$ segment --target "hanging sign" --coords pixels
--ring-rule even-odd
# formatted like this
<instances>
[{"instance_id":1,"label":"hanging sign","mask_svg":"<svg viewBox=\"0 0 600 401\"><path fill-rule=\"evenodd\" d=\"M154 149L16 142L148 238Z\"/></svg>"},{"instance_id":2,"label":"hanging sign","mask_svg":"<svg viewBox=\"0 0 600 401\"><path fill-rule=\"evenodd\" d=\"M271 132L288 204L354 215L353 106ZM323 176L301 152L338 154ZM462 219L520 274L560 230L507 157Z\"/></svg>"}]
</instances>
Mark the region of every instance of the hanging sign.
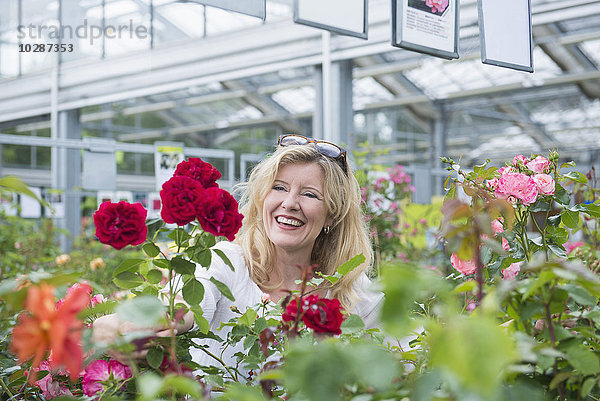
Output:
<instances>
[{"instance_id":1,"label":"hanging sign","mask_svg":"<svg viewBox=\"0 0 600 401\"><path fill-rule=\"evenodd\" d=\"M65 206L64 193L59 190L50 189L45 192L44 196L46 201L49 205L49 207L45 208L45 216L53 218L61 219L65 217Z\"/></svg>"},{"instance_id":2,"label":"hanging sign","mask_svg":"<svg viewBox=\"0 0 600 401\"><path fill-rule=\"evenodd\" d=\"M481 47L481 58L483 63L525 71L533 73L532 34L531 11L531 4L529 0L478 0L478 11Z\"/></svg>"},{"instance_id":3,"label":"hanging sign","mask_svg":"<svg viewBox=\"0 0 600 401\"><path fill-rule=\"evenodd\" d=\"M42 215L42 206L38 200L34 198L21 194L19 197L20 207L20 216L24 218L40 218ZM41 188L34 187L30 187L30 189L40 200L42 197L42 193Z\"/></svg>"},{"instance_id":4,"label":"hanging sign","mask_svg":"<svg viewBox=\"0 0 600 401\"><path fill-rule=\"evenodd\" d=\"M184 160L183 145L179 143L155 142L155 170L156 190L162 189L162 184L170 179L174 173L177 166L180 162Z\"/></svg>"},{"instance_id":5,"label":"hanging sign","mask_svg":"<svg viewBox=\"0 0 600 401\"><path fill-rule=\"evenodd\" d=\"M392 45L419 52L447 59L458 59L459 11L459 5L458 0L392 0Z\"/></svg>"},{"instance_id":6,"label":"hanging sign","mask_svg":"<svg viewBox=\"0 0 600 401\"><path fill-rule=\"evenodd\" d=\"M220 8L226 10L240 13L260 18L264 21L266 18L266 0L242 0L244 1L236 0L197 0L193 2ZM183 2L188 2L184 0Z\"/></svg>"},{"instance_id":7,"label":"hanging sign","mask_svg":"<svg viewBox=\"0 0 600 401\"><path fill-rule=\"evenodd\" d=\"M367 39L367 0L294 0L294 22L322 29L328 30L335 33Z\"/></svg>"}]
</instances>

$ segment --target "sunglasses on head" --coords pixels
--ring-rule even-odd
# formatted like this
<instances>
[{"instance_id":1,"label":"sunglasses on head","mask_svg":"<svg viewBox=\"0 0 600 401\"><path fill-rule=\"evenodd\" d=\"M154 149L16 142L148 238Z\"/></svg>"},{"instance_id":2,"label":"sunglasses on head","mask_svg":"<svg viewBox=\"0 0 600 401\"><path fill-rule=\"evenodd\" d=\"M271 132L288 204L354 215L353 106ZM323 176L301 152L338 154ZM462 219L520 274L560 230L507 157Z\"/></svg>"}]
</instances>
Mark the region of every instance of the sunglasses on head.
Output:
<instances>
[{"instance_id":1,"label":"sunglasses on head","mask_svg":"<svg viewBox=\"0 0 600 401\"><path fill-rule=\"evenodd\" d=\"M287 134L285 135L280 135L278 139L277 145L280 146L307 145L305 144L313 143L319 153L338 162L338 163L346 175L348 174L346 164L346 151L337 145L330 142L315 139L295 134Z\"/></svg>"}]
</instances>

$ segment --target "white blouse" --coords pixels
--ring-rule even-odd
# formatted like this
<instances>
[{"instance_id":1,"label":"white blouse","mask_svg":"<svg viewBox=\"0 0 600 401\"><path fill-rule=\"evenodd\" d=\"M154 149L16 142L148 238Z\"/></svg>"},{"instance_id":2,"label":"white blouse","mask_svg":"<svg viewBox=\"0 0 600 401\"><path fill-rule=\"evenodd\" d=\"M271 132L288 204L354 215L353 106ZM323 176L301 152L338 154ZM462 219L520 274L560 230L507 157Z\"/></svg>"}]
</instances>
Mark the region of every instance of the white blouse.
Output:
<instances>
[{"instance_id":1,"label":"white blouse","mask_svg":"<svg viewBox=\"0 0 600 401\"><path fill-rule=\"evenodd\" d=\"M256 283L250 278L241 246L230 242L225 241L217 243L215 248L222 250L229 259L234 267L235 271L225 264L219 256L213 253L212 261L209 269L198 266L195 273L198 280L202 282L205 291L203 300L200 305L205 319L209 322L211 331L223 339L227 338L232 326L224 326L220 331L221 323L240 315L231 310L230 306L235 306L242 313L260 303L263 293ZM363 273L353 286L359 298L352 312L361 317L368 328L378 326L378 314L384 297L382 293L370 291L371 280ZM211 353L220 356L228 366L234 365L236 359L233 355L238 352L244 352L242 342L226 348L222 355L221 344L215 340L209 339L195 339L194 342L200 346L206 347ZM190 351L193 361L204 366L220 366L219 362L198 348L192 348ZM218 288L210 281L211 277L227 285L234 297L234 302L222 295Z\"/></svg>"}]
</instances>

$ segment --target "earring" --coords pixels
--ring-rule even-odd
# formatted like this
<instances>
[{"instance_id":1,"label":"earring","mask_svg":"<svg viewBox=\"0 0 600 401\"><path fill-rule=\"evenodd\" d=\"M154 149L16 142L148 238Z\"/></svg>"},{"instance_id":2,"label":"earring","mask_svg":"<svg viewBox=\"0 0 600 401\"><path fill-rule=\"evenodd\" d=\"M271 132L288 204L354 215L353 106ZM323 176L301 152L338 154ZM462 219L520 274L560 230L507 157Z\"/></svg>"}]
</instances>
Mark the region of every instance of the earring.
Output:
<instances>
[{"instance_id":1,"label":"earring","mask_svg":"<svg viewBox=\"0 0 600 401\"><path fill-rule=\"evenodd\" d=\"M326 235L329 234L330 230L331 230L331 226L327 226L323 228L324 232Z\"/></svg>"}]
</instances>

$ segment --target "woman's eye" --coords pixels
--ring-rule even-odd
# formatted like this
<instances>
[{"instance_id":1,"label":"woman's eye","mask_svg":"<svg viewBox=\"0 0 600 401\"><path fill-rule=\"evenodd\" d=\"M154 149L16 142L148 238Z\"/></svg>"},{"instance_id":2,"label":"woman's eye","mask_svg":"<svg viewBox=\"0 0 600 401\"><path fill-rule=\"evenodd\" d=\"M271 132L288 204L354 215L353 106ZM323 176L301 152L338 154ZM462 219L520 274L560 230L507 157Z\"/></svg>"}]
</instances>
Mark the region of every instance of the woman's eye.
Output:
<instances>
[{"instance_id":1,"label":"woman's eye","mask_svg":"<svg viewBox=\"0 0 600 401\"><path fill-rule=\"evenodd\" d=\"M303 195L310 198L314 198L316 199L318 198L315 194L308 192Z\"/></svg>"},{"instance_id":2,"label":"woman's eye","mask_svg":"<svg viewBox=\"0 0 600 401\"><path fill-rule=\"evenodd\" d=\"M273 185L273 190L279 191L283 191L286 189L283 186L279 185L275 185L274 187Z\"/></svg>"}]
</instances>

